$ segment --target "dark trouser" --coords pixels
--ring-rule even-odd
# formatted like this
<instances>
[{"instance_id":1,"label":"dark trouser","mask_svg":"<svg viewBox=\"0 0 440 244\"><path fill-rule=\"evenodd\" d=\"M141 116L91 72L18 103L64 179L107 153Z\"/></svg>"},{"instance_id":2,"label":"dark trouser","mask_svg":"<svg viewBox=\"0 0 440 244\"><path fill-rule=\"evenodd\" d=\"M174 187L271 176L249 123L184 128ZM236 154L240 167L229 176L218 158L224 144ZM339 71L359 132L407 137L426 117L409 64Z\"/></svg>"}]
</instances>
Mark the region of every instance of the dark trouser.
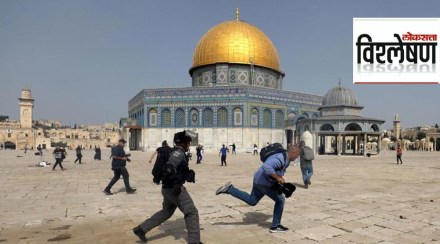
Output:
<instances>
[{"instance_id":1,"label":"dark trouser","mask_svg":"<svg viewBox=\"0 0 440 244\"><path fill-rule=\"evenodd\" d=\"M122 168L115 168L113 169L114 173L114 176L106 188L106 190L110 190L115 183L119 180L121 175L123 176L123 179L126 190L132 189L131 188L129 182L129 174L126 168L124 167L120 167Z\"/></svg>"},{"instance_id":2,"label":"dark trouser","mask_svg":"<svg viewBox=\"0 0 440 244\"><path fill-rule=\"evenodd\" d=\"M401 164L402 164L402 160L401 155L397 155L397 164L399 164L399 159Z\"/></svg>"},{"instance_id":3,"label":"dark trouser","mask_svg":"<svg viewBox=\"0 0 440 244\"><path fill-rule=\"evenodd\" d=\"M82 155L77 155L77 159L73 162L76 163L78 160L81 165L81 163Z\"/></svg>"},{"instance_id":4,"label":"dark trouser","mask_svg":"<svg viewBox=\"0 0 440 244\"><path fill-rule=\"evenodd\" d=\"M139 225L144 232L148 232L157 226L161 224L172 216L177 208L184 214L184 217L188 234L188 243L196 243L200 242L200 235L199 218L198 211L193 202L185 187L181 186L181 194L178 196L174 196L172 188L162 188L163 202L163 208Z\"/></svg>"},{"instance_id":5,"label":"dark trouser","mask_svg":"<svg viewBox=\"0 0 440 244\"><path fill-rule=\"evenodd\" d=\"M201 163L202 157L202 155L201 154L197 154L197 163Z\"/></svg>"},{"instance_id":6,"label":"dark trouser","mask_svg":"<svg viewBox=\"0 0 440 244\"><path fill-rule=\"evenodd\" d=\"M313 174L313 166L312 162L302 162L304 163L300 163L300 166L302 174L304 185L308 185L311 178Z\"/></svg>"},{"instance_id":7,"label":"dark trouser","mask_svg":"<svg viewBox=\"0 0 440 244\"><path fill-rule=\"evenodd\" d=\"M256 150L254 150L253 155L258 155L258 151Z\"/></svg>"},{"instance_id":8,"label":"dark trouser","mask_svg":"<svg viewBox=\"0 0 440 244\"><path fill-rule=\"evenodd\" d=\"M226 161L226 156L222 155L221 158L221 166L223 166L223 163L226 167L227 166Z\"/></svg>"},{"instance_id":9,"label":"dark trouser","mask_svg":"<svg viewBox=\"0 0 440 244\"><path fill-rule=\"evenodd\" d=\"M62 170L63 168L62 163L62 159L60 158L56 158L56 161L53 167L54 170L58 164Z\"/></svg>"},{"instance_id":10,"label":"dark trouser","mask_svg":"<svg viewBox=\"0 0 440 244\"><path fill-rule=\"evenodd\" d=\"M255 206L262 198L265 195L272 199L275 203L273 213L272 227L276 227L281 224L281 222L284 206L285 200L285 196L282 194L278 194L268 186L253 183L253 186L250 194L232 186L229 188L228 193L232 196L243 201L251 206Z\"/></svg>"}]
</instances>

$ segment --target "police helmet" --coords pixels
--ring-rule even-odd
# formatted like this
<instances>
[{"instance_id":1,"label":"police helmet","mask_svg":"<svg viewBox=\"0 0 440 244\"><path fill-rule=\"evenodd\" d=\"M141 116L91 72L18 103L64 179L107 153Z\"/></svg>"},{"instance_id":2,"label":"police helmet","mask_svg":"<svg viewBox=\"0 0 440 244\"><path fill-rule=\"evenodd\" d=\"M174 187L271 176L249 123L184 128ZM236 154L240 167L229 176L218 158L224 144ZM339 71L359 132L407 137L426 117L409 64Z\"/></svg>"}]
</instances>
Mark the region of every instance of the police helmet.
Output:
<instances>
[{"instance_id":1,"label":"police helmet","mask_svg":"<svg viewBox=\"0 0 440 244\"><path fill-rule=\"evenodd\" d=\"M183 143L187 143L192 141L192 137L191 134L184 130L185 131L179 132L174 134L174 140L173 138L174 143L178 144Z\"/></svg>"}]
</instances>

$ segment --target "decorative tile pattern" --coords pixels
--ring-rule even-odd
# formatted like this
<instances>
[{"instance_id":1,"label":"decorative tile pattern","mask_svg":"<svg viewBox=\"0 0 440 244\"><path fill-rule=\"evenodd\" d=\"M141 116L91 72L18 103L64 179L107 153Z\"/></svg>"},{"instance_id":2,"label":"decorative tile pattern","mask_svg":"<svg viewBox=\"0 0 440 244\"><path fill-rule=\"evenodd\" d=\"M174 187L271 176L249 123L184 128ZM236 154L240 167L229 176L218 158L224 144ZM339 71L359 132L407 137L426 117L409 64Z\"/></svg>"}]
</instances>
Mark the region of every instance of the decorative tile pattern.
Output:
<instances>
[{"instance_id":1,"label":"decorative tile pattern","mask_svg":"<svg viewBox=\"0 0 440 244\"><path fill-rule=\"evenodd\" d=\"M228 110L226 108L222 107L218 110L218 127L227 127L228 125Z\"/></svg>"},{"instance_id":2,"label":"decorative tile pattern","mask_svg":"<svg viewBox=\"0 0 440 244\"><path fill-rule=\"evenodd\" d=\"M263 73L259 72L257 72L255 78L255 82L256 86L262 87L263 85L264 87L264 77Z\"/></svg>"},{"instance_id":3,"label":"decorative tile pattern","mask_svg":"<svg viewBox=\"0 0 440 244\"><path fill-rule=\"evenodd\" d=\"M241 84L249 84L249 72L250 71L240 70L238 72L238 83Z\"/></svg>"},{"instance_id":4,"label":"decorative tile pattern","mask_svg":"<svg viewBox=\"0 0 440 244\"><path fill-rule=\"evenodd\" d=\"M229 83L231 84L235 84L236 82L236 73L235 69L230 69L229 72Z\"/></svg>"},{"instance_id":5,"label":"decorative tile pattern","mask_svg":"<svg viewBox=\"0 0 440 244\"><path fill-rule=\"evenodd\" d=\"M202 79L202 83L204 86L208 86L211 82L211 72L209 71L207 72L203 72L202 77L203 81Z\"/></svg>"},{"instance_id":6,"label":"decorative tile pattern","mask_svg":"<svg viewBox=\"0 0 440 244\"><path fill-rule=\"evenodd\" d=\"M263 112L263 127L267 128L271 128L272 126L272 113L270 109L265 109Z\"/></svg>"},{"instance_id":7,"label":"decorative tile pattern","mask_svg":"<svg viewBox=\"0 0 440 244\"><path fill-rule=\"evenodd\" d=\"M192 127L197 127L199 124L199 113L197 109L191 109L190 112L189 120L189 125Z\"/></svg>"},{"instance_id":8,"label":"decorative tile pattern","mask_svg":"<svg viewBox=\"0 0 440 244\"><path fill-rule=\"evenodd\" d=\"M213 110L210 108L206 108L203 112L203 126L206 127L212 127L213 125L214 118L213 115Z\"/></svg>"},{"instance_id":9,"label":"decorative tile pattern","mask_svg":"<svg viewBox=\"0 0 440 244\"><path fill-rule=\"evenodd\" d=\"M181 108L180 108L176 110L175 115L175 127L185 127L185 113L183 109Z\"/></svg>"}]
</instances>

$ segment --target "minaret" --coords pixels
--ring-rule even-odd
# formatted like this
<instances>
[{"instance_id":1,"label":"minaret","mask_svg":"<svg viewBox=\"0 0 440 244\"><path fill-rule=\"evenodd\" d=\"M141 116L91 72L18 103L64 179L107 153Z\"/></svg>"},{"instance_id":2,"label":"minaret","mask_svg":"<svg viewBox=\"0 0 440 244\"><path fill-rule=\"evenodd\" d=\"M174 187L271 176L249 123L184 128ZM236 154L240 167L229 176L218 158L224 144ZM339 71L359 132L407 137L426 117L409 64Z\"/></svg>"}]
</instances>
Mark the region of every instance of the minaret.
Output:
<instances>
[{"instance_id":1,"label":"minaret","mask_svg":"<svg viewBox=\"0 0 440 244\"><path fill-rule=\"evenodd\" d=\"M397 140L402 139L400 138L401 130L399 116L400 115L396 114L393 122L394 126L394 130L395 136Z\"/></svg>"},{"instance_id":2,"label":"minaret","mask_svg":"<svg viewBox=\"0 0 440 244\"><path fill-rule=\"evenodd\" d=\"M34 99L32 99L31 90L27 88L23 88L21 93L21 97L19 98L20 116L20 120L21 128L32 128L33 110L34 103Z\"/></svg>"}]
</instances>

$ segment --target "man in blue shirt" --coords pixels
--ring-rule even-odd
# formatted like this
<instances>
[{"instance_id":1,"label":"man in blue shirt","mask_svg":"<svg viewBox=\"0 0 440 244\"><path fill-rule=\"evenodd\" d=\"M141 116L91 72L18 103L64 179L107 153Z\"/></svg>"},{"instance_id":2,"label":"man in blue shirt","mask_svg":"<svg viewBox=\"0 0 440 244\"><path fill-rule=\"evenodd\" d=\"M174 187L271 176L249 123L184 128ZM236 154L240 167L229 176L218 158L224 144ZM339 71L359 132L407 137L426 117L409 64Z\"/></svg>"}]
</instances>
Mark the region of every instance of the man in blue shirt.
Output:
<instances>
[{"instance_id":1,"label":"man in blue shirt","mask_svg":"<svg viewBox=\"0 0 440 244\"><path fill-rule=\"evenodd\" d=\"M275 183L282 184L286 183L283 177L287 168L290 164L290 162L295 160L300 155L300 148L296 145L290 145L287 150L287 152L277 153L269 157L254 175L253 186L250 194L236 188L229 182L222 186L216 191L216 195L223 194L229 194L243 201L252 206L255 206L261 199L265 195L271 198L275 203L273 214L272 226L269 231L272 233L280 232L284 232L289 229L281 225L281 220L284 206L285 198L284 194L278 194L272 187Z\"/></svg>"},{"instance_id":2,"label":"man in blue shirt","mask_svg":"<svg viewBox=\"0 0 440 244\"><path fill-rule=\"evenodd\" d=\"M224 163L225 166L227 166L226 159L226 154L227 156L228 147L227 149L223 143L221 150L220 148L219 157L221 154L221 165L222 167Z\"/></svg>"}]
</instances>

